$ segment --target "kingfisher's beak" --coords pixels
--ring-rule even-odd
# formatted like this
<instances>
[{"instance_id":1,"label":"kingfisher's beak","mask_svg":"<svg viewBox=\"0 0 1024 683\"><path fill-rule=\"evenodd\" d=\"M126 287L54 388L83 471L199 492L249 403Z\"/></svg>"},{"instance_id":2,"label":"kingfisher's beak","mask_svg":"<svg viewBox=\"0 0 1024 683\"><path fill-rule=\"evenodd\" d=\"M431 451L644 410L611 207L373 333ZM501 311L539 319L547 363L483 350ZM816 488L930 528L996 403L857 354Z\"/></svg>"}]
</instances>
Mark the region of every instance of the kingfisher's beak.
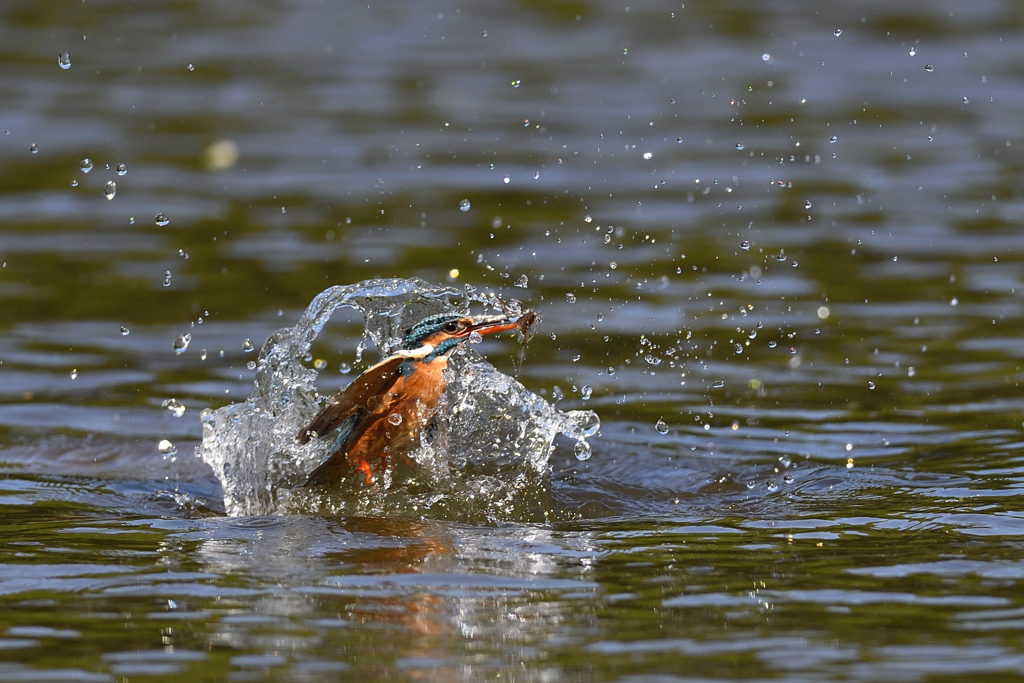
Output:
<instances>
[{"instance_id":1,"label":"kingfisher's beak","mask_svg":"<svg viewBox=\"0 0 1024 683\"><path fill-rule=\"evenodd\" d=\"M519 325L518 320L512 320L503 316L488 316L486 317L475 318L473 324L467 327L460 336L468 336L475 332L481 335L516 329Z\"/></svg>"}]
</instances>

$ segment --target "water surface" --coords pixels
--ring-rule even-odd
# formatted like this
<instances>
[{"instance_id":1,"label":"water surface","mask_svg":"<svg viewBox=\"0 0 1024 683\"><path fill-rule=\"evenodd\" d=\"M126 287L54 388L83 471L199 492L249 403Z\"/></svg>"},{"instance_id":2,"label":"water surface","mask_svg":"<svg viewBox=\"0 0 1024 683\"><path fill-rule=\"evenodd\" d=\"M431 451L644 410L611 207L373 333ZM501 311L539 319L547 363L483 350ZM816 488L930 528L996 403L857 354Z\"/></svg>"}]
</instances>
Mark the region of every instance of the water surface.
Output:
<instances>
[{"instance_id":1,"label":"water surface","mask_svg":"<svg viewBox=\"0 0 1024 683\"><path fill-rule=\"evenodd\" d=\"M1024 264L1021 137L1024 28L1016 2L690 2L418 3L399 6L305 1L129 4L21 0L0 8L0 535L0 678L7 680L482 680L1015 680L1023 671L1021 398ZM408 277L520 299L544 318L520 368L514 341L490 339L477 349L498 369L562 410L594 409L603 423L585 463L559 438L552 454L546 520L461 521L397 510L371 515L227 515L220 481L193 453L201 438L199 411L245 400L253 390L252 362L268 334L294 324L319 291L376 277ZM361 320L339 311L314 345L320 391L329 395L378 358L373 347L357 358ZM180 418L162 405L171 398L186 407Z\"/></svg>"}]
</instances>

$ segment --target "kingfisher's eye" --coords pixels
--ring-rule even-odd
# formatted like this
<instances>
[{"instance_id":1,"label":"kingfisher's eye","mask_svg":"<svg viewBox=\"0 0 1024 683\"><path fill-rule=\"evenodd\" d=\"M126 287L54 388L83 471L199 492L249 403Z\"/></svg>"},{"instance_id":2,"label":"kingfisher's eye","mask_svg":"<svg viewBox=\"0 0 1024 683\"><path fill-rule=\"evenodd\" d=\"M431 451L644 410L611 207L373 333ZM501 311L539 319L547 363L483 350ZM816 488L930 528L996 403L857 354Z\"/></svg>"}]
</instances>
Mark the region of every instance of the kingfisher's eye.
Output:
<instances>
[{"instance_id":1,"label":"kingfisher's eye","mask_svg":"<svg viewBox=\"0 0 1024 683\"><path fill-rule=\"evenodd\" d=\"M450 333L453 333L459 330L459 321L450 321L443 326L443 330Z\"/></svg>"}]
</instances>

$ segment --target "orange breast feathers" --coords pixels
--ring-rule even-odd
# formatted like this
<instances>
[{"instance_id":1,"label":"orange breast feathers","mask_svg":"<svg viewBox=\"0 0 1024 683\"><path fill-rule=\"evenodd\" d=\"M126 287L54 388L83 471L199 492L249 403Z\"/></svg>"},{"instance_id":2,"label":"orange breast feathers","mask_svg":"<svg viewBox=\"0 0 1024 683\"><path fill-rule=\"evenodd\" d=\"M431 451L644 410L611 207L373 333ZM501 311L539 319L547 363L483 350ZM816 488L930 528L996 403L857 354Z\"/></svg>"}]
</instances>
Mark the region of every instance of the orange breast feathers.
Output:
<instances>
[{"instance_id":1,"label":"orange breast feathers","mask_svg":"<svg viewBox=\"0 0 1024 683\"><path fill-rule=\"evenodd\" d=\"M388 391L369 400L367 407L369 411L356 428L349 443L343 448L348 464L356 466L379 459L385 461L390 458L405 455L417 444L421 431L435 418L439 396L445 391L446 383L442 373L447 364L447 358L439 357L430 362L417 362L412 373L399 377Z\"/></svg>"}]
</instances>

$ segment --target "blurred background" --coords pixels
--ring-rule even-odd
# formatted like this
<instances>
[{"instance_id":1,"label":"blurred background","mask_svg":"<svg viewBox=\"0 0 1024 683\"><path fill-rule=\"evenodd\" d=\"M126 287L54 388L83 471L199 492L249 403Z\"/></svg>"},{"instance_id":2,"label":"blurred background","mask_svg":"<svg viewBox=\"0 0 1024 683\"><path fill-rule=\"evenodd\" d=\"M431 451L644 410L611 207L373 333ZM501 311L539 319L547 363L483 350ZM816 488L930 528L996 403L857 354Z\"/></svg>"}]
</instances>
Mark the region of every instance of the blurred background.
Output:
<instances>
[{"instance_id":1,"label":"blurred background","mask_svg":"<svg viewBox=\"0 0 1024 683\"><path fill-rule=\"evenodd\" d=\"M789 680L1008 679L1022 673L1020 459L1024 186L1024 13L1012 0L819 3L805 0L649 2L424 2L7 0L0 8L0 487L7 522L0 529L0 677L8 680L177 676L247 679L684 680L767 678ZM562 409L595 409L604 425L585 464L562 442L552 456L552 522L491 527L422 521L223 517L218 481L191 453L200 437L198 414L250 395L256 351L274 329L291 325L320 290L375 277L408 277L520 299L543 317L520 370L512 341L489 340L479 348L495 365ZM334 392L377 358L357 355L361 321L340 311L316 346L322 392Z\"/></svg>"}]
</instances>

